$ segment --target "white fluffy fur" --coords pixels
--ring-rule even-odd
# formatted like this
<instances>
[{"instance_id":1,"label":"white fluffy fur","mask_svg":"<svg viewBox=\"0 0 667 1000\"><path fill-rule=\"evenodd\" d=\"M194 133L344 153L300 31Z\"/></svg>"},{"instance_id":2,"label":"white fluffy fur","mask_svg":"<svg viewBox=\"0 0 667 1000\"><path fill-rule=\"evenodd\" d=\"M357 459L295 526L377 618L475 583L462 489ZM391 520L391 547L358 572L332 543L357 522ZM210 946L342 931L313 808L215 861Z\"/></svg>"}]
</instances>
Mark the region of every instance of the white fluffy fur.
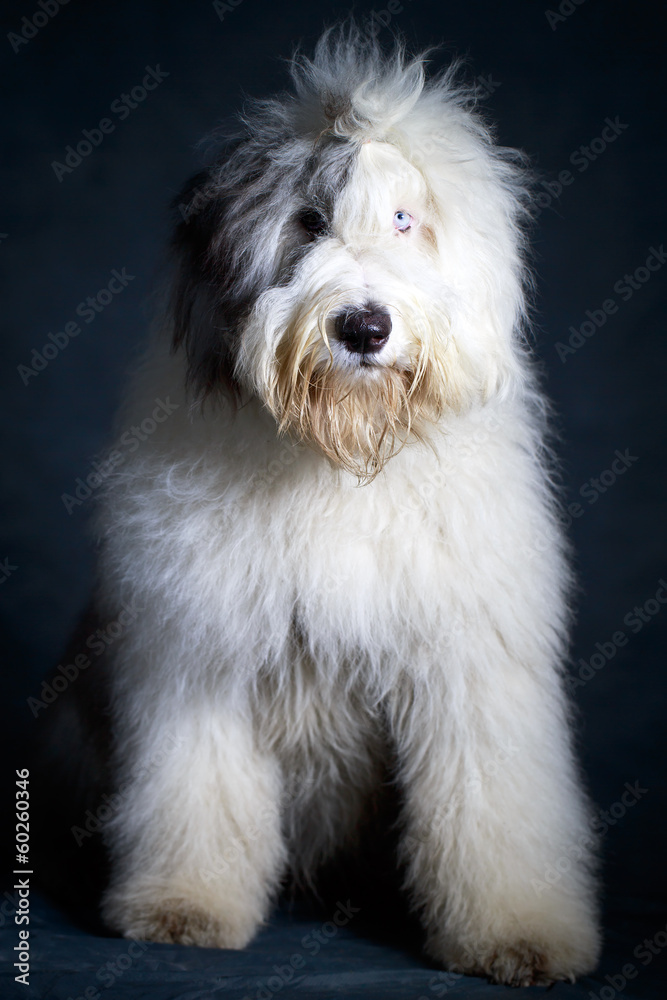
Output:
<instances>
[{"instance_id":1,"label":"white fluffy fur","mask_svg":"<svg viewBox=\"0 0 667 1000\"><path fill-rule=\"evenodd\" d=\"M122 408L121 430L150 415L154 399L167 397L179 407L114 475L102 506L102 609L110 614L125 600L140 610L114 657L112 682L116 780L130 785L107 832L114 873L103 907L108 923L128 936L242 948L265 918L286 870L307 876L352 834L389 742L399 761L407 886L423 917L430 953L443 964L515 984L574 977L595 966L599 942L591 859L571 845L589 842L588 811L573 759L560 671L566 645L569 576L545 459L541 404L521 341L525 277L521 254L522 174L510 155L496 149L451 74L425 84L422 60L407 61L400 50L384 61L375 45L349 29L324 37L313 60L294 64L297 95L266 102L250 114L242 151L211 175L232 205L225 216L234 255L246 261L237 279L251 302L236 331L235 374L244 401L236 410L223 400L192 404L184 350L169 353L170 321L168 314ZM298 337L296 351L354 386L430 358L431 388L440 401L415 434L408 429L370 473L340 467L291 427L278 433L279 346ZM353 155L347 181L337 187L329 234L308 244L281 281L295 206L305 193L289 181L325 133ZM387 344L367 369L336 340L330 317L371 300L387 308L394 324ZM281 191L252 226L244 214L242 157L271 144ZM562 856L576 860L546 892L534 886ZM182 741L158 768L146 766L168 735ZM406 234L391 226L395 211L408 211L416 221Z\"/></svg>"}]
</instances>

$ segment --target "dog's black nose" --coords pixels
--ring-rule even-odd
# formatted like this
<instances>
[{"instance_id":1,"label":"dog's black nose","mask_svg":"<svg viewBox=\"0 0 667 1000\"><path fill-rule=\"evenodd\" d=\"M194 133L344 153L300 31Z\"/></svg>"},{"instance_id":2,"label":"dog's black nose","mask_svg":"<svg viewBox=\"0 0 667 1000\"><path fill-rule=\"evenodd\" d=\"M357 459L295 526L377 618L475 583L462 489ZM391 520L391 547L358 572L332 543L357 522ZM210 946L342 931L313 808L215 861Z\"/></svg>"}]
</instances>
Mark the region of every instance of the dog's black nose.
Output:
<instances>
[{"instance_id":1,"label":"dog's black nose","mask_svg":"<svg viewBox=\"0 0 667 1000\"><path fill-rule=\"evenodd\" d=\"M387 313L375 311L360 310L352 312L344 313L337 317L335 326L337 337L350 352L364 354L376 353L384 346L388 339L392 326L391 317Z\"/></svg>"}]
</instances>

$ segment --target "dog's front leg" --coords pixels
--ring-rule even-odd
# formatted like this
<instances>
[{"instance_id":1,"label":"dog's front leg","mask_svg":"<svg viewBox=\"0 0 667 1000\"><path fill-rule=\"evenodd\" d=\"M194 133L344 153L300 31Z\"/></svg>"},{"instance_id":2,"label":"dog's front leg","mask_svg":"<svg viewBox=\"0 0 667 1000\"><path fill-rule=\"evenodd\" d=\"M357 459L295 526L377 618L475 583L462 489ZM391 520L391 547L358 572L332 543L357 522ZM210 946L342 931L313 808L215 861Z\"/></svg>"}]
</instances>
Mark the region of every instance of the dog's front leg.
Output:
<instances>
[{"instance_id":1,"label":"dog's front leg","mask_svg":"<svg viewBox=\"0 0 667 1000\"><path fill-rule=\"evenodd\" d=\"M514 985L551 982L588 972L595 964L599 943L591 866L592 834L571 753L564 702L557 673L512 662L499 641L491 658L478 648L476 658L467 658L463 670L435 668L431 676L416 683L408 693L396 691L395 727L405 801L405 831L403 854L410 890L424 917L430 953L449 968Z\"/></svg>"},{"instance_id":2,"label":"dog's front leg","mask_svg":"<svg viewBox=\"0 0 667 1000\"><path fill-rule=\"evenodd\" d=\"M256 749L251 722L239 706L216 705L213 700L174 701L170 710L162 693L159 712L153 704L133 733L120 726L118 753L118 786L114 797L115 813L105 831L112 858L112 881L104 899L103 914L109 925L124 935L146 940L234 948L246 946L265 917L283 871L285 855L280 827L280 784L276 762Z\"/></svg>"}]
</instances>

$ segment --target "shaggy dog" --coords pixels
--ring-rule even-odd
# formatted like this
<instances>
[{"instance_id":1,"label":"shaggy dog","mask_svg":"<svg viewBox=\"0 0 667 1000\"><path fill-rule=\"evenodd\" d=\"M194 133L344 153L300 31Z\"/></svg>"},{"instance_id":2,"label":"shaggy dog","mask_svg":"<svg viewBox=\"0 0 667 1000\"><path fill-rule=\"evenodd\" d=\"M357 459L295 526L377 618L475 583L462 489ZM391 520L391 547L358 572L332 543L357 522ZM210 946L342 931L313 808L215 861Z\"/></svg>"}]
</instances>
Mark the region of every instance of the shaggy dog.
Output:
<instances>
[{"instance_id":1,"label":"shaggy dog","mask_svg":"<svg viewBox=\"0 0 667 1000\"><path fill-rule=\"evenodd\" d=\"M254 937L286 873L306 879L354 833L387 759L401 800L400 864L434 958L445 966L512 984L548 983L590 971L599 948L589 815L573 756L563 684L570 578L544 441L544 406L524 341L526 276L522 231L529 209L525 169L518 154L496 147L453 68L427 83L423 58L409 59L400 45L385 57L374 39L349 26L325 33L312 58L292 61L293 92L245 108L242 131L180 197L172 294L122 411L118 431L152 425L108 479L98 521L102 552L98 613L111 622L123 605L134 612L94 690L111 712L110 772L117 797L104 833L113 868L102 911L109 926L130 937L241 949Z\"/></svg>"}]
</instances>

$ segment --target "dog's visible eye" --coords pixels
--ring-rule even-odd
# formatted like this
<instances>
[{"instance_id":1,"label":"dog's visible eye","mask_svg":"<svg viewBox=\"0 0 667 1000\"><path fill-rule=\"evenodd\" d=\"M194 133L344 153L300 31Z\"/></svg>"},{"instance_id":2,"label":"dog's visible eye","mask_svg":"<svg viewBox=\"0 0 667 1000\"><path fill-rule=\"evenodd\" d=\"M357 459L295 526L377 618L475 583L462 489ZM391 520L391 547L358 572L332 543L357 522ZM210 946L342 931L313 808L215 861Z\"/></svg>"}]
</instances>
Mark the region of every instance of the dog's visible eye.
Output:
<instances>
[{"instance_id":1,"label":"dog's visible eye","mask_svg":"<svg viewBox=\"0 0 667 1000\"><path fill-rule=\"evenodd\" d=\"M328 224L326 219L317 209L306 209L299 215L298 220L301 225L311 237L315 238L325 234L328 229Z\"/></svg>"},{"instance_id":2,"label":"dog's visible eye","mask_svg":"<svg viewBox=\"0 0 667 1000\"><path fill-rule=\"evenodd\" d=\"M410 229L413 218L410 214L402 210L400 210L395 213L393 220L393 224L396 229L402 232L406 232Z\"/></svg>"}]
</instances>

